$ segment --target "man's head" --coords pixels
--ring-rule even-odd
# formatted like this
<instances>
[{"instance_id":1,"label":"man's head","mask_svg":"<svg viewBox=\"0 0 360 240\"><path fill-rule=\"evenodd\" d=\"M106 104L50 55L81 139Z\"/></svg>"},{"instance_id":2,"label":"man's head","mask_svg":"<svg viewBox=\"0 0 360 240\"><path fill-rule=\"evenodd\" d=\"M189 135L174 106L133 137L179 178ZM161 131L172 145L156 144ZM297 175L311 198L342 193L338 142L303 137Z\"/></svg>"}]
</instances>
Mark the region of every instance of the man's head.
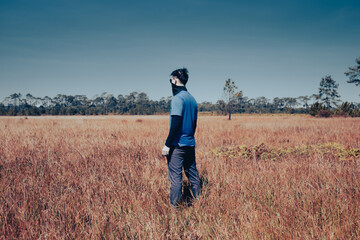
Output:
<instances>
[{"instance_id":1,"label":"man's head","mask_svg":"<svg viewBox=\"0 0 360 240\"><path fill-rule=\"evenodd\" d=\"M180 84L181 85L186 85L186 84L188 80L188 70L186 68L183 68L175 70L169 75L173 78L172 79L174 84L178 85L179 82Z\"/></svg>"}]
</instances>

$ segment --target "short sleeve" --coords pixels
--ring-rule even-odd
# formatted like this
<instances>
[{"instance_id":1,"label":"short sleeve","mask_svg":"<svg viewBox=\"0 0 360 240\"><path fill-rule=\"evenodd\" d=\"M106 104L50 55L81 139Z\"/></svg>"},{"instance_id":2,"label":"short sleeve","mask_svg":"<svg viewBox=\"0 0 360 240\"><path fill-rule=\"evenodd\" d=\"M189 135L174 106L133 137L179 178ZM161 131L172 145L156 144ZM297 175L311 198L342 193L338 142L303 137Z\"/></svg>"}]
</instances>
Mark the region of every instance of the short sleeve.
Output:
<instances>
[{"instance_id":1,"label":"short sleeve","mask_svg":"<svg viewBox=\"0 0 360 240\"><path fill-rule=\"evenodd\" d=\"M173 97L171 104L171 116L175 115L182 116L183 107L183 103L181 99L177 97Z\"/></svg>"}]
</instances>

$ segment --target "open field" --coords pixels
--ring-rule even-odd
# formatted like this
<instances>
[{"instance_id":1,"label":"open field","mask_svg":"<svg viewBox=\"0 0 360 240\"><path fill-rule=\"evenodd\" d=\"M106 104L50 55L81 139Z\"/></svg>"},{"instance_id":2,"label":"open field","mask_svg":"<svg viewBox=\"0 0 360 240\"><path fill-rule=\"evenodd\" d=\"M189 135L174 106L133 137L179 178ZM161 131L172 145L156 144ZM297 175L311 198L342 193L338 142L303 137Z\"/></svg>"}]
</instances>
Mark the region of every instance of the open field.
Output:
<instances>
[{"instance_id":1,"label":"open field","mask_svg":"<svg viewBox=\"0 0 360 240\"><path fill-rule=\"evenodd\" d=\"M65 239L265 239L347 239L360 238L360 119L347 118L318 119L305 116L234 116L230 122L224 117L200 117L196 137L197 166L203 182L203 195L190 206L184 206L178 213L169 208L169 186L166 161L161 155L161 150L168 132L169 116L89 117L30 117L0 118L0 239ZM188 181L184 178L184 193L188 192Z\"/></svg>"}]
</instances>

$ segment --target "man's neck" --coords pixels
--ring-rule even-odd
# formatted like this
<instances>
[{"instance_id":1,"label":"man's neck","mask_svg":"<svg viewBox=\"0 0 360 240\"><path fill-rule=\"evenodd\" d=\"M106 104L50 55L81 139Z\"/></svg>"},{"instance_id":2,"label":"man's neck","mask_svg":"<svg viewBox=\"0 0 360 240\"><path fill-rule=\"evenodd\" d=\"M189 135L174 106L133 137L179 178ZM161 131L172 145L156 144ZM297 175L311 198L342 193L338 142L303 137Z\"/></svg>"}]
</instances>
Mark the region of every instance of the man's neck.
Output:
<instances>
[{"instance_id":1,"label":"man's neck","mask_svg":"<svg viewBox=\"0 0 360 240\"><path fill-rule=\"evenodd\" d=\"M183 85L175 85L172 90L173 94L173 96L174 96L180 92L184 90L185 91L187 91L186 87Z\"/></svg>"}]
</instances>

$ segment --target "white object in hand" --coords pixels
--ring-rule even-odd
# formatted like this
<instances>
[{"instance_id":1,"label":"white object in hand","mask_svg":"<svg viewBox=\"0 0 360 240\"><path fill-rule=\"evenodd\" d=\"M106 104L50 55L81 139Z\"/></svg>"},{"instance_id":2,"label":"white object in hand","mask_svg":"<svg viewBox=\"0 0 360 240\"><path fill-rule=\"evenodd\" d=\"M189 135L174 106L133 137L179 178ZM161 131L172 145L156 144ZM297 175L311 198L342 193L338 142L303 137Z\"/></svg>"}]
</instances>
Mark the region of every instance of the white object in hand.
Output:
<instances>
[{"instance_id":1,"label":"white object in hand","mask_svg":"<svg viewBox=\"0 0 360 240\"><path fill-rule=\"evenodd\" d=\"M170 148L165 145L162 150L162 155L167 156L169 154Z\"/></svg>"}]
</instances>

